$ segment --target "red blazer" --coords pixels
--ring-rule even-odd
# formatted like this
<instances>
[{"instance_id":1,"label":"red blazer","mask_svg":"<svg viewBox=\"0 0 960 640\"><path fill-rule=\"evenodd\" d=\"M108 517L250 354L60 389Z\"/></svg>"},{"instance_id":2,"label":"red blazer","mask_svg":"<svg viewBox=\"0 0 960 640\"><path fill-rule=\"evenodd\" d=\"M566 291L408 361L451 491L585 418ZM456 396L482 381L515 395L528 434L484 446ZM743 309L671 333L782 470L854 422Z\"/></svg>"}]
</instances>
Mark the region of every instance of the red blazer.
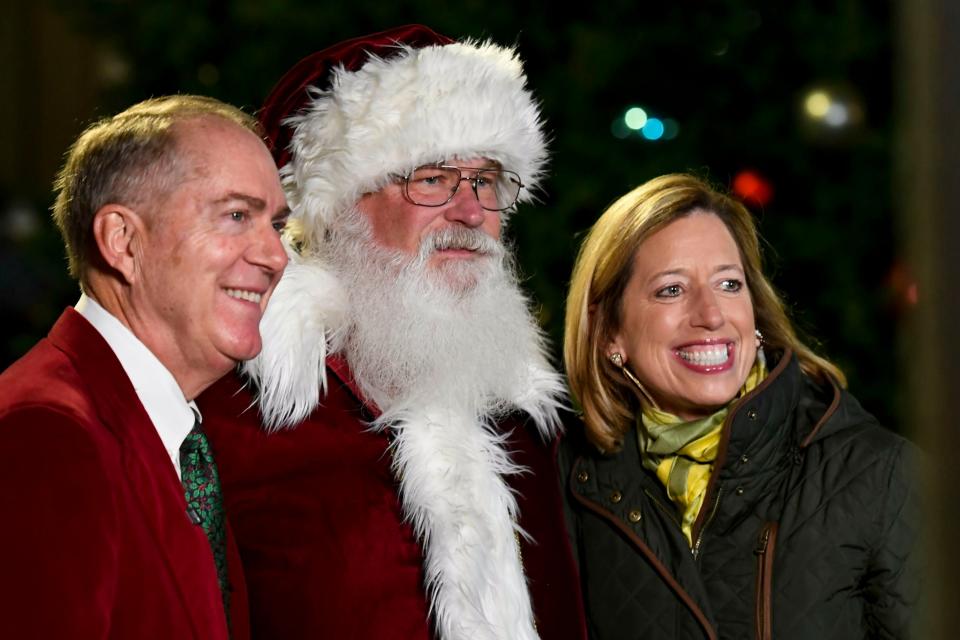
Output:
<instances>
[{"instance_id":1,"label":"red blazer","mask_svg":"<svg viewBox=\"0 0 960 640\"><path fill-rule=\"evenodd\" d=\"M97 331L73 309L67 309L46 338L0 376L0 598L0 638L138 639L168 639L228 640L228 632L211 551L202 529L189 521L182 486L158 435L117 358ZM233 589L231 604L233 640L249 638L245 586L236 547L228 537L229 573Z\"/></svg>"}]
</instances>

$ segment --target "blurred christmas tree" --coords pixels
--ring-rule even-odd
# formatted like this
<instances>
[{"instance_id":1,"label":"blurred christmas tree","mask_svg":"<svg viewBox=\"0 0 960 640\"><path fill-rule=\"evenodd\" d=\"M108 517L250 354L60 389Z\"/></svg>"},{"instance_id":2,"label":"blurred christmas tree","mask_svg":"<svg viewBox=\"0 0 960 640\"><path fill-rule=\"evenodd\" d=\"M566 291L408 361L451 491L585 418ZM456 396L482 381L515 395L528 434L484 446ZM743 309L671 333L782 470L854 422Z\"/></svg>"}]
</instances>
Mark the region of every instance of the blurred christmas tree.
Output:
<instances>
[{"instance_id":1,"label":"blurred christmas tree","mask_svg":"<svg viewBox=\"0 0 960 640\"><path fill-rule=\"evenodd\" d=\"M304 0L251 0L191 2L184 0L64 0L51 5L96 44L104 79L96 115L106 115L146 96L175 92L205 93L254 110L282 73L301 57L341 39L405 23L421 22L453 37L489 38L519 45L533 90L542 100L553 152L552 173L540 205L523 207L510 221L529 289L538 302L543 323L559 344L566 284L581 235L611 200L651 177L667 172L692 171L737 191L756 214L767 244L766 263L776 285L784 292L800 328L849 374L852 390L885 422L894 427L900 385L894 358L898 314L910 311L910 271L896 260L891 190L892 100L891 8L887 3L847 0L777 4L729 0L706 3L641 3L615 0L578 6L575 19L569 12L468 0L449 4L433 1L355 2L348 6ZM6 349L8 360L17 356L23 341ZM48 261L61 264L60 253L53 252Z\"/></svg>"}]
</instances>

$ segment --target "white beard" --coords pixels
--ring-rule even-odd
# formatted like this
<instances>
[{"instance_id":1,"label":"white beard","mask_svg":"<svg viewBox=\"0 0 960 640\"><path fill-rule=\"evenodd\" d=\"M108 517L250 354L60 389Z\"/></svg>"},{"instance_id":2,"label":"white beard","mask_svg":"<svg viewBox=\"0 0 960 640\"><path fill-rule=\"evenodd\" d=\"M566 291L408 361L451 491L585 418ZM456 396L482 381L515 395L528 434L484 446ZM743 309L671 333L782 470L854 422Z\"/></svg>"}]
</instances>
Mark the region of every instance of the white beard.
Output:
<instances>
[{"instance_id":1,"label":"white beard","mask_svg":"<svg viewBox=\"0 0 960 640\"><path fill-rule=\"evenodd\" d=\"M505 246L478 230L464 227L450 227L425 239L417 257L375 246L368 224L357 210L349 213L330 239L328 259L348 295L348 322L344 352L353 374L363 393L385 411L396 405L444 400L478 415L496 417L508 410L507 402L515 397L517 389L529 384L530 363L542 359L546 343L521 290ZM428 263L436 248L470 248L483 256L465 260L445 260L437 267Z\"/></svg>"}]
</instances>

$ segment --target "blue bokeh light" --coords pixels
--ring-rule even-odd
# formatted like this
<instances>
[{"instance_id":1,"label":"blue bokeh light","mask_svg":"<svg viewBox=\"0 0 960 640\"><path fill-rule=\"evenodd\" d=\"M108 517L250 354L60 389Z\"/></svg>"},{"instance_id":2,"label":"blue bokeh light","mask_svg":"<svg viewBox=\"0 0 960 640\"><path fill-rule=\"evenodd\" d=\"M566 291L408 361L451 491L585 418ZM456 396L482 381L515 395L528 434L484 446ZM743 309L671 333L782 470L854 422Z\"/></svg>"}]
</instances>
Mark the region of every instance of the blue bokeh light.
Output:
<instances>
[{"instance_id":1,"label":"blue bokeh light","mask_svg":"<svg viewBox=\"0 0 960 640\"><path fill-rule=\"evenodd\" d=\"M664 135L664 124L659 118L649 117L641 130L642 137L652 141L658 140Z\"/></svg>"}]
</instances>

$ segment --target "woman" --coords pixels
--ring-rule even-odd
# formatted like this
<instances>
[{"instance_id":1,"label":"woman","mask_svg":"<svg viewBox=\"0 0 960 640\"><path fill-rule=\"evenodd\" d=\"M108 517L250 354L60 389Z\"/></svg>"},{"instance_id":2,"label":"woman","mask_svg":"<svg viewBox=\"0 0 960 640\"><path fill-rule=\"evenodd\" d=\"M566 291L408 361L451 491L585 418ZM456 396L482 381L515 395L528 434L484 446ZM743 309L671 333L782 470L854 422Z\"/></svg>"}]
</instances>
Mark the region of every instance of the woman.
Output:
<instances>
[{"instance_id":1,"label":"woman","mask_svg":"<svg viewBox=\"0 0 960 640\"><path fill-rule=\"evenodd\" d=\"M583 409L584 433L571 432L560 453L570 531L578 559L593 639L658 638L906 638L917 587L912 554L918 518L913 482L907 469L913 449L906 441L885 430L846 392L843 372L799 341L772 286L762 273L756 229L745 207L689 175L667 175L648 182L615 202L600 218L584 242L574 270L566 317L565 358L571 389Z\"/></svg>"}]
</instances>

